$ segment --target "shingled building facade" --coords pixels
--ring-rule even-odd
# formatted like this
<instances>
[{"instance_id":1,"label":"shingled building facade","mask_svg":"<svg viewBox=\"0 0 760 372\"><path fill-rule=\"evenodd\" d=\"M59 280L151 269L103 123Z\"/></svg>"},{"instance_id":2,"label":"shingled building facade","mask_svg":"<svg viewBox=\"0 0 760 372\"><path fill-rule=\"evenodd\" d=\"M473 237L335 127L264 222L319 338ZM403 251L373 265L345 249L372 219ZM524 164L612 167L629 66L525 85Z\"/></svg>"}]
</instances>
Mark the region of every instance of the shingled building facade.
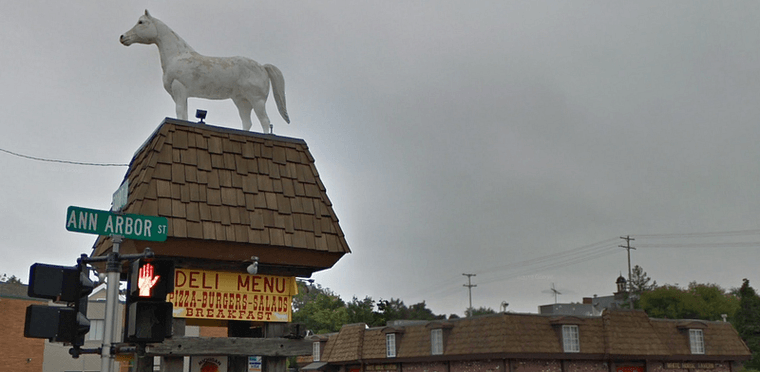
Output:
<instances>
[{"instance_id":1,"label":"shingled building facade","mask_svg":"<svg viewBox=\"0 0 760 372\"><path fill-rule=\"evenodd\" d=\"M309 277L314 272L332 267L345 254L350 251L305 140L218 127L166 118L134 155L125 178L129 183L129 194L124 213L167 217L168 233L166 242L126 240L120 246L121 254L140 253L148 246L159 256L173 257L178 267L244 272L252 256L259 257L259 274ZM112 249L111 237L100 237L95 244L93 256L104 256Z\"/></svg>"},{"instance_id":2,"label":"shingled building facade","mask_svg":"<svg viewBox=\"0 0 760 372\"><path fill-rule=\"evenodd\" d=\"M750 351L729 323L694 320L674 320L650 319L644 312L628 310L607 311L600 317L549 316L529 314L501 314L444 321L436 321L369 329L363 324L346 325L336 334L311 336L314 343L314 362L304 369L309 370L317 369L330 372L626 372L734 372L739 370L742 362L749 359Z\"/></svg>"}]
</instances>

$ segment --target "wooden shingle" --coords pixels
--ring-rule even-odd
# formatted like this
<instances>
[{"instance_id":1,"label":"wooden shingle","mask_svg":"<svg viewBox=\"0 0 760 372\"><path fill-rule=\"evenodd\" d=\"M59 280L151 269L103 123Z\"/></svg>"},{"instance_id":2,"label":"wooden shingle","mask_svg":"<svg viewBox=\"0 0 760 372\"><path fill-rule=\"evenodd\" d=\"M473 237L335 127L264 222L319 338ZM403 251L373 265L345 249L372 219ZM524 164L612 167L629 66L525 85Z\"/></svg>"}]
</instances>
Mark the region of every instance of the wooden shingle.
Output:
<instances>
[{"instance_id":1,"label":"wooden shingle","mask_svg":"<svg viewBox=\"0 0 760 372\"><path fill-rule=\"evenodd\" d=\"M706 353L696 356L690 353L688 334L678 327L684 322L676 320L650 319L643 311L619 310L607 311L600 317L573 317L568 324L578 325L580 353L564 353L561 327L569 321L546 315L505 313L443 321L411 321L400 327L366 328L364 324L344 325L338 333L329 337L322 360L329 363L341 364L361 362L372 364L454 360L514 359L519 367L520 360L542 359L541 365L558 364L570 360L589 360L610 362L650 360L687 361L740 361L749 359L751 353L729 322L702 322ZM443 332L443 356L431 356L431 330L440 328ZM385 337L387 333L396 333L397 355L393 358L386 358ZM558 365L550 370L561 370Z\"/></svg>"},{"instance_id":2,"label":"wooden shingle","mask_svg":"<svg viewBox=\"0 0 760 372\"><path fill-rule=\"evenodd\" d=\"M324 217L335 215L306 144L303 140L216 127L167 118L135 154L125 178L130 180L130 193L124 213L165 216L169 219L169 233L166 242L151 242L150 247L157 255L196 258L201 262L228 261L242 262L254 255L260 257L262 268L308 276L315 271L331 267L344 253L351 253L336 220ZM95 243L94 256L105 255L111 250L111 238L101 237ZM121 247L123 253L142 252L147 242L126 240ZM205 249L206 244L216 249Z\"/></svg>"}]
</instances>

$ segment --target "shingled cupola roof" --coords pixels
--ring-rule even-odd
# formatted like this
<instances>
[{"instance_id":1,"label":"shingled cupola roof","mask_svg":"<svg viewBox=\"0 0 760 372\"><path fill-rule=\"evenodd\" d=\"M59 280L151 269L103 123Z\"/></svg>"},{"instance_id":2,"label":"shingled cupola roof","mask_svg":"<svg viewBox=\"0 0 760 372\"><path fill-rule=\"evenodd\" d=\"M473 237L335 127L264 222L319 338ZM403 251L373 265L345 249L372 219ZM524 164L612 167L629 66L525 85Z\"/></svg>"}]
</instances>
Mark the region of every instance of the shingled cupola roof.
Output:
<instances>
[{"instance_id":1,"label":"shingled cupola roof","mask_svg":"<svg viewBox=\"0 0 760 372\"><path fill-rule=\"evenodd\" d=\"M350 251L307 145L304 140L217 127L166 118L135 154L124 179L129 181L129 194L124 213L167 217L168 233L166 242L152 242L125 240L120 247L121 254L140 253L148 246L159 256L175 257L179 265L210 269L244 269L252 256L260 257L259 272L263 274L308 276L313 272L332 267L344 254ZM95 243L93 256L105 256L112 248L112 238L100 236Z\"/></svg>"}]
</instances>

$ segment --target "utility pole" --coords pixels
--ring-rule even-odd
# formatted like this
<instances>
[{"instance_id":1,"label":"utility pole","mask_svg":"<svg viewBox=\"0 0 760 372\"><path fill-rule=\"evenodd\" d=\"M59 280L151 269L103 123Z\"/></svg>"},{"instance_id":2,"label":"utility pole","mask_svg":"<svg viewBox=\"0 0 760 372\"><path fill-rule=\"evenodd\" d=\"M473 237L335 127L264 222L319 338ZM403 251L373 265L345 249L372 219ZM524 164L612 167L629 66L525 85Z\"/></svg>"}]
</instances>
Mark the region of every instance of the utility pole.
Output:
<instances>
[{"instance_id":1,"label":"utility pole","mask_svg":"<svg viewBox=\"0 0 760 372\"><path fill-rule=\"evenodd\" d=\"M633 306L631 293L632 281L631 283L632 276L631 265L630 250L633 249L635 250L636 248L630 246L630 242L636 239L630 237L631 236L621 237L620 238L626 241L626 245L620 245L618 246L627 250L628 262L628 279L627 288L629 304L629 308L633 310Z\"/></svg>"},{"instance_id":2,"label":"utility pole","mask_svg":"<svg viewBox=\"0 0 760 372\"><path fill-rule=\"evenodd\" d=\"M471 292L473 287L477 287L477 285L475 285L471 284L471 277L476 276L476 274L468 274L464 273L461 275L469 277L468 278L468 284L463 285L463 286L468 288L469 296L469 300L468 317L472 316L472 292Z\"/></svg>"}]
</instances>

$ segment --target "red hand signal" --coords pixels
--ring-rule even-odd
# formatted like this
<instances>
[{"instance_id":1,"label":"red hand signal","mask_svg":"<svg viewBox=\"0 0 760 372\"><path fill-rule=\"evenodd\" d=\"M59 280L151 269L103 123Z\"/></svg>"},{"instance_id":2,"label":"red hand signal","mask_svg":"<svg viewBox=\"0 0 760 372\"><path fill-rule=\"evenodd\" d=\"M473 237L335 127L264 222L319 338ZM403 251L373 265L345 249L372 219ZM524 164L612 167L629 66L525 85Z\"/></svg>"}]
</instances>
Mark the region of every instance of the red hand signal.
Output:
<instances>
[{"instance_id":1,"label":"red hand signal","mask_svg":"<svg viewBox=\"0 0 760 372\"><path fill-rule=\"evenodd\" d=\"M154 268L152 264L147 263L141 267L140 266L138 279L139 295L141 297L150 297L152 289L160 278L158 275L154 277Z\"/></svg>"}]
</instances>

